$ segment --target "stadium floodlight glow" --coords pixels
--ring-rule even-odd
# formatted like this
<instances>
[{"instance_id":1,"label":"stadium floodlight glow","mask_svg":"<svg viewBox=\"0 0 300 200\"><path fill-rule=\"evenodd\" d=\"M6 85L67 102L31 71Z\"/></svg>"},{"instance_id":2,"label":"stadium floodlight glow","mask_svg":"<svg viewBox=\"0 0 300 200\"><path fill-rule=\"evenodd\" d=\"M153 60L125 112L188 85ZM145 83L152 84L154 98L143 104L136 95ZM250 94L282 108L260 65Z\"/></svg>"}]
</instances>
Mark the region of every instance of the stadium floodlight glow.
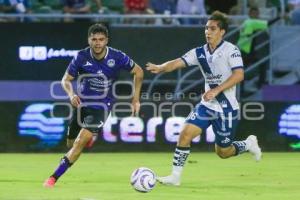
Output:
<instances>
[{"instance_id":1,"label":"stadium floodlight glow","mask_svg":"<svg viewBox=\"0 0 300 200\"><path fill-rule=\"evenodd\" d=\"M297 105L292 105L290 106L281 114L280 119L278 123L279 130L279 134L289 136L296 136L299 140L300 138L300 106L299 104Z\"/></svg>"}]
</instances>

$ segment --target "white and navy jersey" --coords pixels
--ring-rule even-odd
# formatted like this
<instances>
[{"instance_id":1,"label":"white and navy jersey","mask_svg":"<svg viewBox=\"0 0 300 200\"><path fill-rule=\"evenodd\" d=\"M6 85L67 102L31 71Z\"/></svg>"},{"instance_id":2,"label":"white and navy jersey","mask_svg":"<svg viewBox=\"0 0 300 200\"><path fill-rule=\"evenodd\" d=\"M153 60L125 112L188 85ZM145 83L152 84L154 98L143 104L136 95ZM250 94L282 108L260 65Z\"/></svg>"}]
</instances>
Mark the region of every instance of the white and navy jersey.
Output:
<instances>
[{"instance_id":1,"label":"white and navy jersey","mask_svg":"<svg viewBox=\"0 0 300 200\"><path fill-rule=\"evenodd\" d=\"M243 68L243 62L241 56L240 50L236 46L231 43L226 41L222 41L216 48L212 53L210 50L208 44L201 47L195 48L186 53L182 58L186 65L191 67L194 66L199 67L204 77L205 81L205 91L209 90L216 87L224 82L232 75L232 71L239 68ZM207 107L215 111L220 112L228 112L239 109L239 105L236 96L236 86L234 86L226 90L219 94L216 98L212 100L207 102L202 99L201 103Z\"/></svg>"},{"instance_id":2,"label":"white and navy jersey","mask_svg":"<svg viewBox=\"0 0 300 200\"><path fill-rule=\"evenodd\" d=\"M113 96L112 87L114 82L118 77L121 70L131 71L135 64L133 60L123 52L110 47L106 47L107 51L104 58L100 60L95 59L92 54L90 48L87 48L80 51L78 53L73 59L70 63L67 69L67 73L76 78L79 79L79 92L80 92L79 96L83 102L92 102L96 103L99 102L104 103L108 106L109 110L115 100Z\"/></svg>"}]
</instances>

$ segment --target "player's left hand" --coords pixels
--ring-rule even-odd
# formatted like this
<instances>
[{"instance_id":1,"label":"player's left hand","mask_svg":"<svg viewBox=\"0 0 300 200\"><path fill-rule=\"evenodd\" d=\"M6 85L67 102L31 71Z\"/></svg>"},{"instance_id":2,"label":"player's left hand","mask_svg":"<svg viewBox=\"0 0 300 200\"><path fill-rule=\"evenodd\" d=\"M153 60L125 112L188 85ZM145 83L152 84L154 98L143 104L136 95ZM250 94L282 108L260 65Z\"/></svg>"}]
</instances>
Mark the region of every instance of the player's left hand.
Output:
<instances>
[{"instance_id":1,"label":"player's left hand","mask_svg":"<svg viewBox=\"0 0 300 200\"><path fill-rule=\"evenodd\" d=\"M212 89L203 94L203 98L205 101L209 101L215 98L220 92L217 88L213 88L215 89Z\"/></svg>"},{"instance_id":2,"label":"player's left hand","mask_svg":"<svg viewBox=\"0 0 300 200\"><path fill-rule=\"evenodd\" d=\"M138 116L140 109L140 101L138 100L133 99L132 102L132 116Z\"/></svg>"},{"instance_id":3,"label":"player's left hand","mask_svg":"<svg viewBox=\"0 0 300 200\"><path fill-rule=\"evenodd\" d=\"M152 73L156 74L161 73L161 67L158 65L148 62L146 65L146 70L150 71Z\"/></svg>"}]
</instances>

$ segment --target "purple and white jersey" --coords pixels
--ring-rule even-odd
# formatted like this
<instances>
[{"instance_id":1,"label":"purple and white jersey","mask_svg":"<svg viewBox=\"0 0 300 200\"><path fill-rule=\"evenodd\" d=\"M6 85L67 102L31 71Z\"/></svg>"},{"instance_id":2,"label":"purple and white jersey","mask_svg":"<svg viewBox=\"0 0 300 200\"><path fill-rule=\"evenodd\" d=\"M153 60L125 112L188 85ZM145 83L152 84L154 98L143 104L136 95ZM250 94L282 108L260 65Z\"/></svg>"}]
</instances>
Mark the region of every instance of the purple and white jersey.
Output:
<instances>
[{"instance_id":1,"label":"purple and white jersey","mask_svg":"<svg viewBox=\"0 0 300 200\"><path fill-rule=\"evenodd\" d=\"M236 46L231 43L226 41L222 41L212 53L206 43L205 45L191 50L181 57L186 64L186 66L190 66L199 67L204 77L205 81L205 92L223 83L232 75L232 71L236 69L243 68L243 62L241 56L240 50ZM207 102L202 99L201 104L215 111L219 112L223 112L235 110L239 109L239 105L236 96L236 86L234 86L220 93L216 98L212 100Z\"/></svg>"},{"instance_id":2,"label":"purple and white jersey","mask_svg":"<svg viewBox=\"0 0 300 200\"><path fill-rule=\"evenodd\" d=\"M123 52L110 47L106 47L107 51L105 57L100 60L95 59L92 55L91 49L87 48L80 51L78 53L73 59L70 63L67 69L67 73L77 79L77 93L83 103L90 103L88 106L98 108L97 103L105 104L109 110L115 100L112 93L112 87L114 82L118 77L120 71L123 70L131 71L135 64L133 60Z\"/></svg>"}]
</instances>

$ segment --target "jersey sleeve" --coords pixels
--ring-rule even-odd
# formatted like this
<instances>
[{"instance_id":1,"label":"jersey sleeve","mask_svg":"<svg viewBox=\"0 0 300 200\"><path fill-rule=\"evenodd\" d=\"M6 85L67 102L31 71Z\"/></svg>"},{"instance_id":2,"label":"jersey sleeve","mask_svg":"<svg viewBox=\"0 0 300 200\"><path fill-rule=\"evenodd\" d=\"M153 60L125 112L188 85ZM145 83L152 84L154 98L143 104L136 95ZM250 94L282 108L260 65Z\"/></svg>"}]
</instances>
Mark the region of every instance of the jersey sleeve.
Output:
<instances>
[{"instance_id":1,"label":"jersey sleeve","mask_svg":"<svg viewBox=\"0 0 300 200\"><path fill-rule=\"evenodd\" d=\"M196 49L193 49L189 51L180 58L185 62L185 63L187 67L192 66L198 65L198 61L196 53Z\"/></svg>"},{"instance_id":2,"label":"jersey sleeve","mask_svg":"<svg viewBox=\"0 0 300 200\"><path fill-rule=\"evenodd\" d=\"M129 56L122 52L121 51L120 65L121 69L123 69L127 71L131 71L135 65L135 63Z\"/></svg>"},{"instance_id":3,"label":"jersey sleeve","mask_svg":"<svg viewBox=\"0 0 300 200\"><path fill-rule=\"evenodd\" d=\"M74 77L77 77L79 72L80 64L83 61L81 61L82 59L80 55L78 54L75 56L74 57L68 66L67 70L66 71L68 74Z\"/></svg>"},{"instance_id":4,"label":"jersey sleeve","mask_svg":"<svg viewBox=\"0 0 300 200\"><path fill-rule=\"evenodd\" d=\"M234 46L230 52L229 53L229 65L231 69L232 70L239 69L237 68L242 68L244 67L243 62L241 55L241 53L239 49L237 48L239 47Z\"/></svg>"}]
</instances>

